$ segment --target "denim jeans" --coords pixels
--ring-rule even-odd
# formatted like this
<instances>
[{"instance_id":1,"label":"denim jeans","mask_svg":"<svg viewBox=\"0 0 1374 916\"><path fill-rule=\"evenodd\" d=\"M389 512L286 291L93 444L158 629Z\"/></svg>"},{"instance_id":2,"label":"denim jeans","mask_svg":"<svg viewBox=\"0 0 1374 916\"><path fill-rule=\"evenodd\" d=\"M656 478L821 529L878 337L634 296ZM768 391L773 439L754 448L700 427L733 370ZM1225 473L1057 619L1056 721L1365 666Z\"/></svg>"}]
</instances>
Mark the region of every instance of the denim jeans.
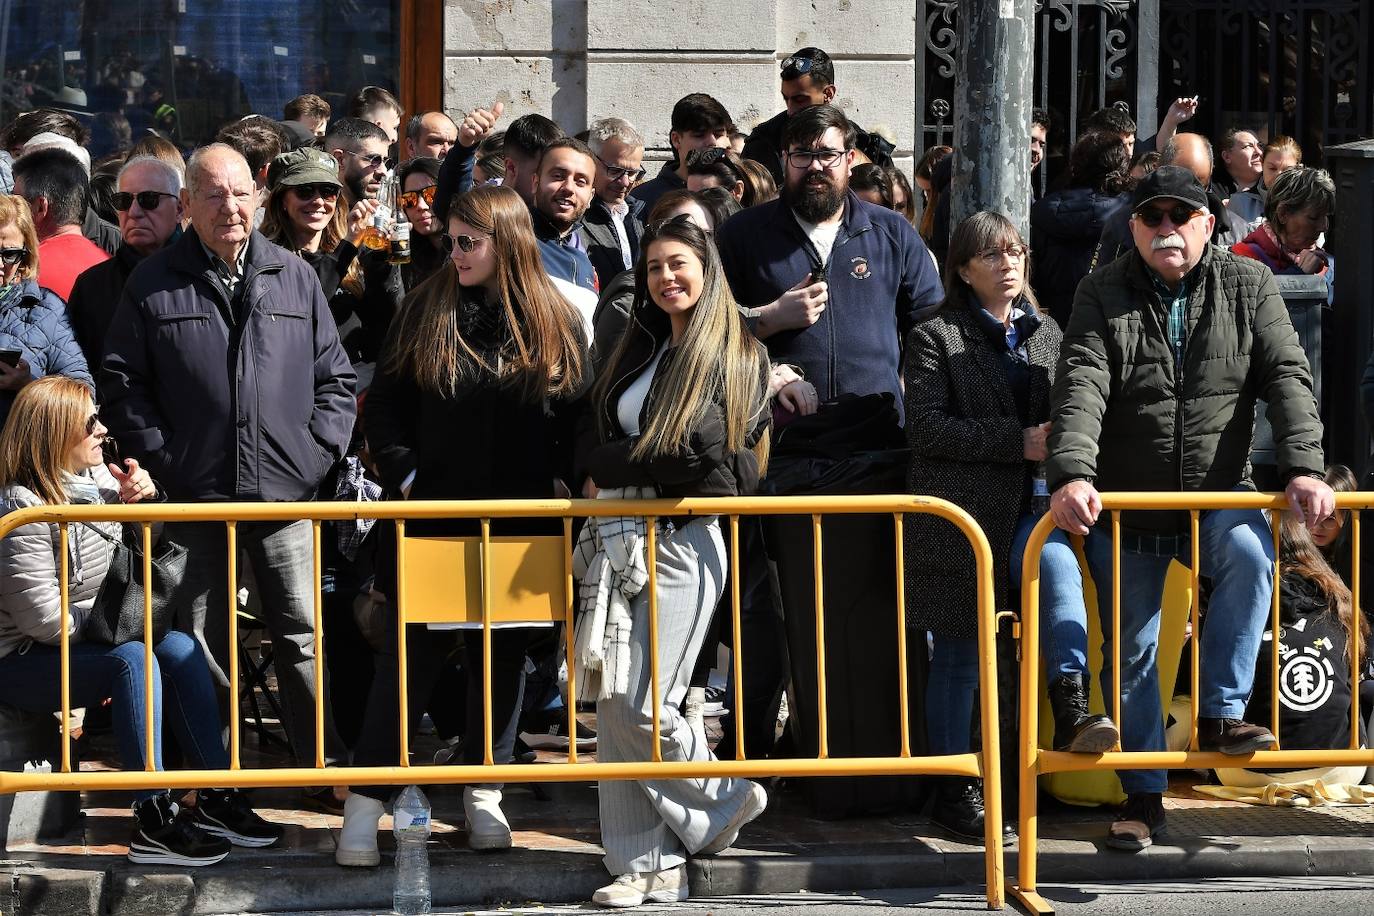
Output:
<instances>
[{"instance_id":1,"label":"denim jeans","mask_svg":"<svg viewBox=\"0 0 1374 916\"><path fill-rule=\"evenodd\" d=\"M1218 510L1201 513L1199 533L1200 574L1214 581L1205 625L1200 635L1199 716L1213 718L1242 718L1253 686L1254 666L1272 599L1273 552L1272 534L1260 510ZM1123 549L1121 559L1121 716L1122 749L1128 752L1165 750L1165 733L1156 662L1162 598L1166 573L1173 558ZM1085 552L1099 598L1098 605L1105 645L1101 684L1110 707L1112 679L1110 640L1111 630L1112 563L1110 526L1105 524L1094 528L1085 541ZM1167 784L1165 770L1131 770L1118 772L1125 792L1163 792Z\"/></svg>"},{"instance_id":2,"label":"denim jeans","mask_svg":"<svg viewBox=\"0 0 1374 916\"><path fill-rule=\"evenodd\" d=\"M1051 680L1063 674L1086 674L1086 618L1081 570L1065 533L1056 529L1047 540L1040 561L1042 639L1047 660L1048 676ZM978 679L977 639L935 635L926 700L927 731L931 754L959 754L970 750L970 730ZM1022 563L1029 535L1040 517L1027 514L1019 521L1012 544L1010 578L1014 588L1020 589ZM1019 594L1012 599L1019 606Z\"/></svg>"},{"instance_id":3,"label":"denim jeans","mask_svg":"<svg viewBox=\"0 0 1374 916\"><path fill-rule=\"evenodd\" d=\"M207 663L196 641L184 632L172 631L154 647L152 715L154 768L162 771L161 738L164 700L177 741L197 768L226 769L228 756L221 742L215 695ZM119 646L74 642L70 646L70 706L98 706L107 696L113 699L112 719L123 770L145 770L145 651L143 642L131 642ZM14 652L0 660L0 701L27 711L45 713L61 710L59 647L34 644L25 653ZM148 789L134 795L140 801L160 793Z\"/></svg>"},{"instance_id":4,"label":"denim jeans","mask_svg":"<svg viewBox=\"0 0 1374 916\"><path fill-rule=\"evenodd\" d=\"M1051 682L1062 676L1078 675L1086 680L1088 669L1086 658L1087 624L1082 575L1076 556L1065 532L1056 528L1045 542L1040 561L1040 610L1042 650L1046 661L1046 681ZM1027 541L1040 517L1028 514L1021 519L1014 536L1011 557L1011 581L1018 591L1022 584L1022 567ZM1014 599L1019 603L1019 593Z\"/></svg>"}]
</instances>

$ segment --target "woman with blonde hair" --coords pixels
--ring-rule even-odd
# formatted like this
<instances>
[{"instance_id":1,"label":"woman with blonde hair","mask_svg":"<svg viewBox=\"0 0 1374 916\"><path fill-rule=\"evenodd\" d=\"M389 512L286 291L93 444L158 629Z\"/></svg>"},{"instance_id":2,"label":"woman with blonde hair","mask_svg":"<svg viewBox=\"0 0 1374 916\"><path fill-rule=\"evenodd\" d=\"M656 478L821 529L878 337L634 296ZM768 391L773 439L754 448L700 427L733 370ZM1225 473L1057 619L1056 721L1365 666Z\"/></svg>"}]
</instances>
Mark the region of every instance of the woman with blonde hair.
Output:
<instances>
[{"instance_id":1,"label":"woman with blonde hair","mask_svg":"<svg viewBox=\"0 0 1374 916\"><path fill-rule=\"evenodd\" d=\"M34 380L49 375L67 375L93 387L92 377L69 323L65 304L61 297L37 284L39 259L36 229L27 202L21 196L0 194L0 423L2 427L18 392Z\"/></svg>"},{"instance_id":2,"label":"woman with blonde hair","mask_svg":"<svg viewBox=\"0 0 1374 916\"><path fill-rule=\"evenodd\" d=\"M68 618L70 706L94 707L113 697L113 722L122 768L132 772L145 770L145 731L152 727L154 768L162 770L161 742L164 708L170 726L195 767L222 770L228 767L209 668L195 639L177 630L165 634L153 649L152 722L145 722L145 646L138 641L115 646L81 641L83 627L105 579L121 529L117 523L84 522L68 525ZM102 449L107 437L87 385L72 379L49 376L26 386L16 399L0 438L0 510L7 513L30 507L75 504L130 503L159 498L155 484L134 459L105 466ZM50 713L61 709L60 643L62 635L59 525L35 521L15 529L0 542L0 702L32 712ZM189 818L181 818L165 789L135 792L135 827L127 856L133 863L205 866L222 860L233 845L262 847L274 844L283 831L257 817L239 790L201 790Z\"/></svg>"},{"instance_id":3,"label":"woman with blonde hair","mask_svg":"<svg viewBox=\"0 0 1374 916\"><path fill-rule=\"evenodd\" d=\"M594 491L602 498L728 496L752 493L767 462L769 361L761 344L750 334L730 293L714 245L690 216L649 225L643 240L629 322L598 377L592 400L599 440L583 460ZM699 761L713 759L704 735L691 727L681 711L696 660L710 630L713 611L724 590L726 552L716 516L660 519L656 551L659 683L650 691L649 586L628 595L628 619L615 624L607 617L604 637L586 621L602 619L601 608L584 607L577 640L579 659L599 659L581 676L588 689L597 684L598 756L601 761L639 761L652 759L654 695L657 699L664 760ZM717 854L734 843L743 826L763 812L768 799L762 786L741 778L600 782L599 795L604 863L616 881L594 893L593 902L615 908L687 898L686 856ZM596 583L615 551L616 527L592 523L578 544L585 585ZM644 569L643 538L635 535L631 562ZM628 627L628 639L615 638Z\"/></svg>"},{"instance_id":4,"label":"woman with blonde hair","mask_svg":"<svg viewBox=\"0 0 1374 916\"><path fill-rule=\"evenodd\" d=\"M543 269L527 206L510 188L483 186L456 198L450 206L445 241L449 264L410 293L389 334L362 414L367 442L384 487L395 497L419 499L501 499L566 497L573 472L574 405L583 390L588 358L580 314L558 292ZM489 681L494 762L512 761L524 682L524 660L532 629L519 627L493 630ZM401 752L396 726L397 658L394 650L379 657L368 708L354 756L355 766L395 764ZM378 864L377 825L390 789L359 786L348 799L335 861L342 866ZM413 734L440 668L457 637L417 626L407 654L410 726ZM511 845L511 830L502 810L500 786L468 786L463 794L469 845L475 849L504 849ZM478 765L484 760L482 630L461 630L467 649L467 728L458 763ZM395 599L394 529L382 526L375 590ZM478 521L472 519L409 523L408 535L463 536L479 534ZM493 535L562 534L559 520L494 520Z\"/></svg>"}]
</instances>

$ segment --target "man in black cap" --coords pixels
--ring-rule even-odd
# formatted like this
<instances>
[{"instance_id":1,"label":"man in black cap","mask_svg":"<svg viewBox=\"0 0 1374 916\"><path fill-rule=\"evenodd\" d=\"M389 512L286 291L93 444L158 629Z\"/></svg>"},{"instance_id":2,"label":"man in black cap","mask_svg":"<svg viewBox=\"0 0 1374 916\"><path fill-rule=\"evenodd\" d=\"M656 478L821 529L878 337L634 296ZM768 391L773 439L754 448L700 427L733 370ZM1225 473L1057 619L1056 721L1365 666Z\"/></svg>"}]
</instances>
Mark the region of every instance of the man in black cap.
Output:
<instances>
[{"instance_id":1,"label":"man in black cap","mask_svg":"<svg viewBox=\"0 0 1374 916\"><path fill-rule=\"evenodd\" d=\"M1084 549L1097 590L1103 633L1111 633L1112 555L1110 520L1102 517L1098 491L1253 491L1249 463L1256 399L1265 399L1290 508L1313 529L1333 513L1334 496L1323 480L1322 434L1308 362L1269 269L1209 244L1215 220L1204 188L1189 169L1164 165L1144 179L1133 194L1131 224L1134 250L1087 276L1078 287L1052 393L1053 416L1046 467L1054 519L1066 531L1087 536ZM1214 581L1205 625L1200 633L1198 749L1240 756L1273 747L1276 739L1265 727L1244 722L1264 625L1271 608L1274 556L1271 529L1260 510L1216 510L1201 513L1199 535L1200 574ZM1155 662L1164 579L1171 560L1190 561L1189 513L1128 511L1121 518L1121 737L1125 751L1164 751L1164 723ZM1127 770L1118 772L1128 800L1105 841L1110 848L1138 852L1164 825L1165 770ZM1061 697L1055 720L1087 716L1086 677ZM1053 639L1074 641L1078 656L1086 654L1086 620L1079 628L1060 620ZM1112 708L1110 662L1101 673L1107 708Z\"/></svg>"}]
</instances>

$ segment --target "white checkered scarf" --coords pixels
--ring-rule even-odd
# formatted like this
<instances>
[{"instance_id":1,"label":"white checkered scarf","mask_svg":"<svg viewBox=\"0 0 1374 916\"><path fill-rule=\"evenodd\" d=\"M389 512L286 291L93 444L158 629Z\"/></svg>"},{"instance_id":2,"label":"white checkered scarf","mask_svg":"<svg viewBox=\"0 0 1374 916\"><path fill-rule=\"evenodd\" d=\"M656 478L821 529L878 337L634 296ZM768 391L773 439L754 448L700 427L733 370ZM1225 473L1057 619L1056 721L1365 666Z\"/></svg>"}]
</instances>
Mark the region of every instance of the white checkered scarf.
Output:
<instances>
[{"instance_id":1,"label":"white checkered scarf","mask_svg":"<svg viewBox=\"0 0 1374 916\"><path fill-rule=\"evenodd\" d=\"M589 520L582 528L574 553L573 570L579 581L579 615L574 638L578 701L587 702L627 694L629 690L630 646L633 601L648 582L645 548L647 533L645 519L634 517L604 517ZM627 487L601 490L597 496L603 499L650 499L658 496L653 488Z\"/></svg>"}]
</instances>

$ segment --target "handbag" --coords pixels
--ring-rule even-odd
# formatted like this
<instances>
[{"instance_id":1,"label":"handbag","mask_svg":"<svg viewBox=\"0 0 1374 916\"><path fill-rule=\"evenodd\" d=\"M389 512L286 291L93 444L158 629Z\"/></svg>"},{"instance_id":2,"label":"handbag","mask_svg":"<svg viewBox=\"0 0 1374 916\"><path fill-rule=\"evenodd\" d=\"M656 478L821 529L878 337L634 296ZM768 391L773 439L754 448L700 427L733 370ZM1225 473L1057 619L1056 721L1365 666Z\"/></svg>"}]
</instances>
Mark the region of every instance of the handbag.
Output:
<instances>
[{"instance_id":1,"label":"handbag","mask_svg":"<svg viewBox=\"0 0 1374 916\"><path fill-rule=\"evenodd\" d=\"M144 566L141 540L126 526L119 540L93 526L87 526L115 545L108 570L94 601L83 632L86 641L114 645L144 640ZM185 546L159 539L153 542L152 571L152 635L154 644L159 643L170 629L175 615L172 594L185 575L187 555Z\"/></svg>"}]
</instances>

